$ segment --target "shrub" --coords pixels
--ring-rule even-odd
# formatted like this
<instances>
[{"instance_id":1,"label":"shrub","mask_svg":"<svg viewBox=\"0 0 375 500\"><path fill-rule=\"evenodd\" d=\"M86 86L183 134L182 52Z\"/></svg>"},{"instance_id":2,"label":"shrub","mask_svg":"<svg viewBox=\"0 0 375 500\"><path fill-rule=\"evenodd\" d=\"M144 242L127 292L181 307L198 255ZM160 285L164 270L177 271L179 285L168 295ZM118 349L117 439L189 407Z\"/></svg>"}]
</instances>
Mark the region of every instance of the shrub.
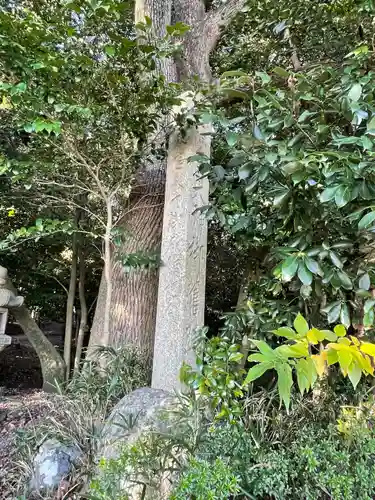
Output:
<instances>
[{"instance_id":1,"label":"shrub","mask_svg":"<svg viewBox=\"0 0 375 500\"><path fill-rule=\"evenodd\" d=\"M238 485L244 493L252 498L272 498L279 500L302 498L308 500L331 498L337 500L351 500L356 497L362 500L373 499L375 492L375 434L369 421L368 411L357 408L344 410L338 424L323 425L309 422L306 418L300 422L300 427L291 439L280 443L265 441L259 443L254 440L251 432L243 428L226 425L217 427L211 432L209 440L199 454L202 458L212 464L219 457L231 465L231 473L239 479ZM287 417L282 425L287 426L290 424Z\"/></svg>"},{"instance_id":2,"label":"shrub","mask_svg":"<svg viewBox=\"0 0 375 500\"><path fill-rule=\"evenodd\" d=\"M219 457L212 463L199 459L194 458L190 461L188 466L182 475L178 486L170 500L205 499L210 500L226 500L229 496L239 492L238 478L227 465Z\"/></svg>"}]
</instances>

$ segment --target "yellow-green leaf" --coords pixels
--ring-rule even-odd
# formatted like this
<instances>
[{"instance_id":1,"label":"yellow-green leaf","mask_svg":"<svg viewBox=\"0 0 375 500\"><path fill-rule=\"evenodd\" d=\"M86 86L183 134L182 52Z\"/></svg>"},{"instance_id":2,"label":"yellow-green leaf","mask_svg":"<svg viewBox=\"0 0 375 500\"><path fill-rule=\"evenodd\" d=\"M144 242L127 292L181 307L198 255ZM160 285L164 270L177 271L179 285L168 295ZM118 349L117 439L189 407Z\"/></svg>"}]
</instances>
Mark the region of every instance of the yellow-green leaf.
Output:
<instances>
[{"instance_id":1,"label":"yellow-green leaf","mask_svg":"<svg viewBox=\"0 0 375 500\"><path fill-rule=\"evenodd\" d=\"M334 332L338 337L342 337L346 336L346 329L344 325L336 325L334 328Z\"/></svg>"},{"instance_id":2,"label":"yellow-green leaf","mask_svg":"<svg viewBox=\"0 0 375 500\"><path fill-rule=\"evenodd\" d=\"M296 333L292 328L288 327L282 327L276 330L273 330L273 333L276 335L290 339L294 339L297 337Z\"/></svg>"},{"instance_id":3,"label":"yellow-green leaf","mask_svg":"<svg viewBox=\"0 0 375 500\"><path fill-rule=\"evenodd\" d=\"M351 345L351 341L346 337L340 337L337 342L340 344L347 345L345 346L349 346Z\"/></svg>"},{"instance_id":4,"label":"yellow-green leaf","mask_svg":"<svg viewBox=\"0 0 375 500\"><path fill-rule=\"evenodd\" d=\"M307 322L303 316L299 313L295 319L294 322L294 327L297 332L300 336L304 336L308 333L309 329L308 323Z\"/></svg>"},{"instance_id":5,"label":"yellow-green leaf","mask_svg":"<svg viewBox=\"0 0 375 500\"><path fill-rule=\"evenodd\" d=\"M327 362L328 366L334 365L338 360L337 352L334 350L333 349L329 349L327 353Z\"/></svg>"},{"instance_id":6,"label":"yellow-green leaf","mask_svg":"<svg viewBox=\"0 0 375 500\"><path fill-rule=\"evenodd\" d=\"M350 367L348 371L348 376L354 388L356 388L360 380L362 375L362 371L361 369L356 362L353 362L350 366Z\"/></svg>"},{"instance_id":7,"label":"yellow-green leaf","mask_svg":"<svg viewBox=\"0 0 375 500\"><path fill-rule=\"evenodd\" d=\"M345 377L348 373L348 370L351 363L352 363L353 357L351 353L349 351L345 350L338 350L337 353L339 364L342 372Z\"/></svg>"},{"instance_id":8,"label":"yellow-green leaf","mask_svg":"<svg viewBox=\"0 0 375 500\"><path fill-rule=\"evenodd\" d=\"M337 339L337 335L333 332L330 330L320 330L324 335L324 337L325 339L330 341L331 342L335 342Z\"/></svg>"},{"instance_id":9,"label":"yellow-green leaf","mask_svg":"<svg viewBox=\"0 0 375 500\"><path fill-rule=\"evenodd\" d=\"M362 343L361 342L360 349L363 353L368 354L373 357L375 356L375 344L369 343Z\"/></svg>"},{"instance_id":10,"label":"yellow-green leaf","mask_svg":"<svg viewBox=\"0 0 375 500\"><path fill-rule=\"evenodd\" d=\"M300 392L303 396L304 392L308 390L310 386L307 374L308 369L307 367L307 363L305 359L299 359L296 365L297 381Z\"/></svg>"},{"instance_id":11,"label":"yellow-green leaf","mask_svg":"<svg viewBox=\"0 0 375 500\"><path fill-rule=\"evenodd\" d=\"M316 328L311 328L307 334L307 337L310 343L313 344L317 344L325 339L325 335L317 329Z\"/></svg>"},{"instance_id":12,"label":"yellow-green leaf","mask_svg":"<svg viewBox=\"0 0 375 500\"><path fill-rule=\"evenodd\" d=\"M316 355L312 355L311 357L314 363L317 372L319 377L323 376L325 372L325 370L327 359L328 354L327 351L322 351L320 354Z\"/></svg>"}]
</instances>

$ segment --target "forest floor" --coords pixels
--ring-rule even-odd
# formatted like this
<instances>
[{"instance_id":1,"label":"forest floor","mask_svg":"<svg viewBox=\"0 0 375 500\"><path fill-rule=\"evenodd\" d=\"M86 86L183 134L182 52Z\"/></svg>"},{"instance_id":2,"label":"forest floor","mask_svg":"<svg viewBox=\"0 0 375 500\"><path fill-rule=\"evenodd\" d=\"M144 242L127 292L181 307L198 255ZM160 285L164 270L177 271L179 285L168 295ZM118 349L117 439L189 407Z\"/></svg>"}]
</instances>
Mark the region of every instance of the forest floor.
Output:
<instances>
[{"instance_id":1,"label":"forest floor","mask_svg":"<svg viewBox=\"0 0 375 500\"><path fill-rule=\"evenodd\" d=\"M39 390L4 390L2 395L0 395L0 500L15 500L15 491L22 476L20 473L21 468L27 468L29 464L26 462L20 464L18 451L17 442L21 443L24 448L25 455L27 455L28 437L32 435L32 430L42 418L49 413L50 407L48 395Z\"/></svg>"},{"instance_id":2,"label":"forest floor","mask_svg":"<svg viewBox=\"0 0 375 500\"><path fill-rule=\"evenodd\" d=\"M17 457L17 441L22 442L18 438L23 434L22 446L28 447L27 437L39 420L48 414L49 408L48 396L40 390L42 380L39 360L31 345L16 343L9 346L0 353L0 500L16 500L15 488L23 476L20 472L20 467L27 467L27 464L16 464L19 460L19 454Z\"/></svg>"}]
</instances>

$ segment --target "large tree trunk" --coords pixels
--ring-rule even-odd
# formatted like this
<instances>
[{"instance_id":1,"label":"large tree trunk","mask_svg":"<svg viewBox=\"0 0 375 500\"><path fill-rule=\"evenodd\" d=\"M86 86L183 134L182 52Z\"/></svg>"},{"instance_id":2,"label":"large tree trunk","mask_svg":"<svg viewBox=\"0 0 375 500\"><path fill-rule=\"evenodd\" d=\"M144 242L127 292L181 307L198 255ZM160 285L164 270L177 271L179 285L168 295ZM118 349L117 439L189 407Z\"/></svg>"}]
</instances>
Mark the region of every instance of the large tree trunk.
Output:
<instances>
[{"instance_id":1,"label":"large tree trunk","mask_svg":"<svg viewBox=\"0 0 375 500\"><path fill-rule=\"evenodd\" d=\"M205 81L210 80L209 56L219 37L221 26L227 24L231 18L244 4L246 0L229 0L221 7L210 13L206 14L203 0L136 0L135 15L136 21L143 21L146 15L152 19L155 35L162 38L165 34L165 26L182 20L192 28L184 41L185 45L184 56L178 61L165 61L160 69L168 81L177 81L196 75ZM114 258L112 264L112 285L111 318L108 338L104 338L102 322L106 291L106 281L102 279L90 342L90 346L107 344L114 345L132 344L142 348L150 357L153 349L158 285L158 272L154 270L134 271L128 275ZM164 216L164 236L161 272L163 276L159 289L159 319L168 314L170 322L158 321L160 338L163 334L162 329L167 326L169 335L175 324L180 324L176 343L181 338L183 325L198 326L203 321L204 299L202 304L201 299L205 276L204 267L207 228L201 218L199 224L201 237L198 242L199 252L192 248L186 261L180 258L180 274L194 268L191 276L186 283L178 286L178 293L170 289L171 283L167 276L176 271L178 246L174 249L175 225L167 223L175 218L170 212L174 210L175 203L172 199ZM124 254L139 251L153 251L161 246L161 232L163 221L162 194L164 190L164 182L160 180L159 173L165 170L165 165L156 160L152 168L141 165L140 170L143 176L149 172L147 183L150 194L137 209L137 196L132 203L129 213L122 222L125 230L131 231L133 237L128 239L120 250ZM169 173L176 167L182 171L195 168L187 163L188 156L195 154L197 145L208 153L210 149L210 136L199 137L199 130L192 130L187 144L179 144L181 138L176 134L171 138L168 163L174 167L168 169ZM187 210L198 208L195 202L189 200L196 188L191 176L180 199L187 201ZM184 226L184 248L189 247L189 238L194 239L194 221L198 220L196 215L192 220L193 226ZM174 297L175 311L180 317L177 322L171 316L171 307L167 305L170 291ZM208 191L206 186L201 191L201 203L206 204ZM170 202L176 185L171 182L168 197ZM180 307L186 293L189 297L188 302L191 306ZM200 292L198 296L192 292L191 286ZM173 380L177 376L173 368ZM159 349L163 349L163 344L159 344ZM139 189L136 183L134 190Z\"/></svg>"},{"instance_id":2,"label":"large tree trunk","mask_svg":"<svg viewBox=\"0 0 375 500\"><path fill-rule=\"evenodd\" d=\"M130 345L137 347L151 361L153 347L157 296L158 272L158 267L125 270L121 260L122 256L135 253L145 254L156 253L160 250L164 193L164 180L165 174L162 169L157 172L149 172L140 179L132 191L128 213L121 224L126 232L124 243L113 251L111 276L112 282L112 292L111 297L109 335L103 335L103 311L106 305L107 293L106 276L102 277L89 347L93 348L100 345L109 345L113 346Z\"/></svg>"},{"instance_id":3,"label":"large tree trunk","mask_svg":"<svg viewBox=\"0 0 375 500\"><path fill-rule=\"evenodd\" d=\"M131 345L137 347L151 361L153 352L159 270L155 267L131 270L127 273L120 261L121 256L139 252L146 254L160 251L163 216L163 208L165 185L165 161L155 158L153 162L144 162L139 168L131 194L129 207L119 226L127 236L111 258L111 296L109 328L105 333L104 314L108 300L106 275L103 271L89 344L89 351L94 352L94 346L108 345L112 346ZM171 0L137 0L135 7L135 22L144 21L146 15L152 19L155 37L165 36L167 25L171 24L171 14L172 4ZM173 61L165 61L161 70L169 82L177 79ZM158 146L165 144L165 137L158 133Z\"/></svg>"}]
</instances>

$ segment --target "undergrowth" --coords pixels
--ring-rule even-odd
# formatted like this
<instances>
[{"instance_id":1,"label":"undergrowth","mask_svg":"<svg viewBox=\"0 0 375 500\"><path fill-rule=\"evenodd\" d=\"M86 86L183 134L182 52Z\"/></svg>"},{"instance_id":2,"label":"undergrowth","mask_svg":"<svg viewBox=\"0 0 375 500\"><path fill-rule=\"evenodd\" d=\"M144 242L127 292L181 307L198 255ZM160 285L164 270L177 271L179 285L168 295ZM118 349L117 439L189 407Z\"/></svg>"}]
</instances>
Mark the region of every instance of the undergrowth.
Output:
<instances>
[{"instance_id":1,"label":"undergrowth","mask_svg":"<svg viewBox=\"0 0 375 500\"><path fill-rule=\"evenodd\" d=\"M32 423L26 428L17 430L15 442L16 452L15 468L19 477L17 490L20 499L25 495L29 495L28 486L32 472L33 459L42 443L48 439L55 439L62 443L72 445L82 452L78 469L70 479L70 489L79 491L81 485L86 483L94 465L94 461L97 455L103 426L115 404L128 393L137 388L148 385L146 361L134 349L128 348L115 349L111 348L98 348L96 359L85 362L79 374L75 376L64 386L57 387L57 394L50 395L48 415L36 425ZM35 496L46 500L56 497L43 492L43 496Z\"/></svg>"}]
</instances>

